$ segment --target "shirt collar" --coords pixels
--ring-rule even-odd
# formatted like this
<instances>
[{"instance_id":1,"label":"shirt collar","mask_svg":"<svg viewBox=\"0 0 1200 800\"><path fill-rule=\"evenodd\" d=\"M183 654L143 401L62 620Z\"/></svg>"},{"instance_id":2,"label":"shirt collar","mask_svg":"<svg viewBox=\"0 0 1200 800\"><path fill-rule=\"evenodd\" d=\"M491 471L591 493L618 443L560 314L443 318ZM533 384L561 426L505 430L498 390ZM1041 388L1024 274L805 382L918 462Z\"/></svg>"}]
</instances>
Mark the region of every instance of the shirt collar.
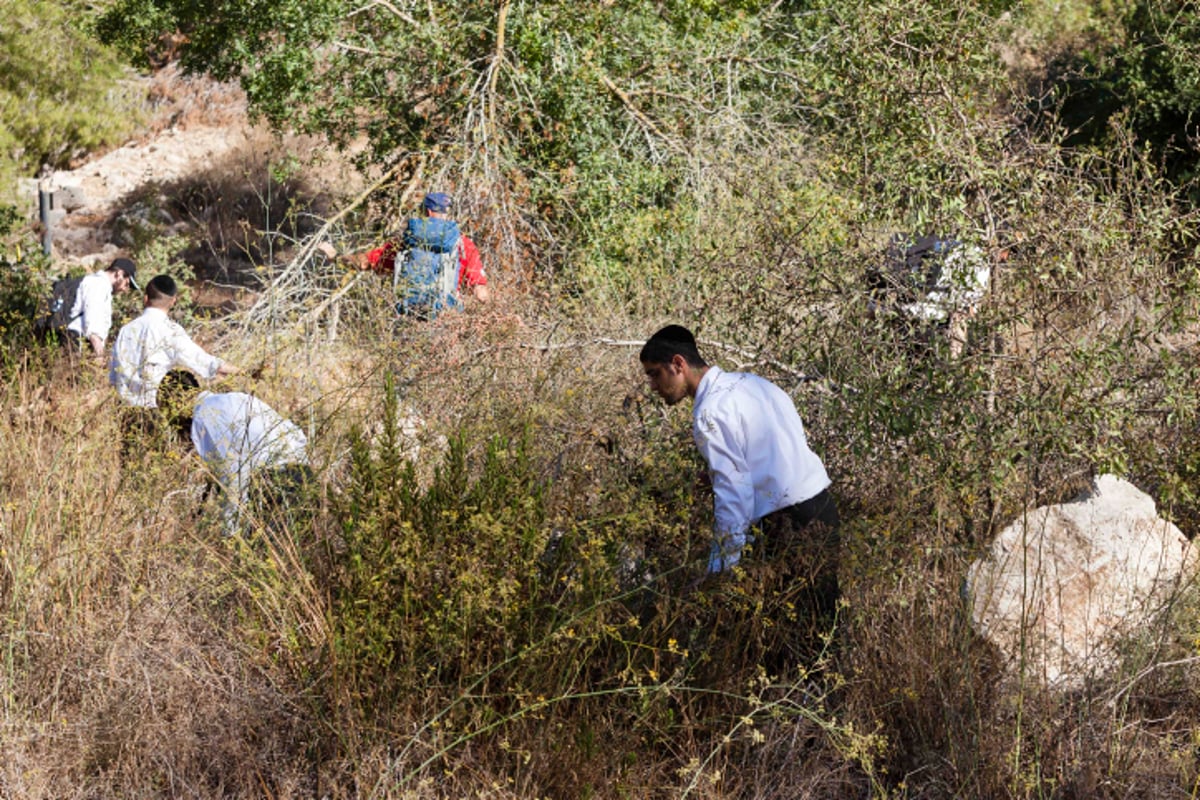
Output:
<instances>
[{"instance_id":1,"label":"shirt collar","mask_svg":"<svg viewBox=\"0 0 1200 800\"><path fill-rule=\"evenodd\" d=\"M168 318L167 312L159 308L151 306L147 306L143 312L143 316L160 316L163 318Z\"/></svg>"},{"instance_id":2,"label":"shirt collar","mask_svg":"<svg viewBox=\"0 0 1200 800\"><path fill-rule=\"evenodd\" d=\"M720 367L713 365L708 368L697 387L696 395L694 399L694 405L697 406L702 402L705 395L724 372Z\"/></svg>"}]
</instances>

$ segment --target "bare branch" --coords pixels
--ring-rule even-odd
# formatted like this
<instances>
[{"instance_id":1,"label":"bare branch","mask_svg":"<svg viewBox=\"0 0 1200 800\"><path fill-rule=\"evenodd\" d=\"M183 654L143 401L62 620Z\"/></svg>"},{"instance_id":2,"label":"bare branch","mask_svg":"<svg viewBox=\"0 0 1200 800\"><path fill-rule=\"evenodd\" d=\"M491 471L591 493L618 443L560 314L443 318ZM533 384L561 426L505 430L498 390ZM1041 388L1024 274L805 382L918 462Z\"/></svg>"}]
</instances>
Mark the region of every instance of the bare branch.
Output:
<instances>
[{"instance_id":1,"label":"bare branch","mask_svg":"<svg viewBox=\"0 0 1200 800\"><path fill-rule=\"evenodd\" d=\"M585 53L584 61L595 70L600 81L624 106L636 122L654 136L665 143L668 148L680 154L686 154L686 150L675 140L659 129L653 120L636 106L631 97L613 82L602 69L592 62L590 58Z\"/></svg>"},{"instance_id":2,"label":"bare branch","mask_svg":"<svg viewBox=\"0 0 1200 800\"><path fill-rule=\"evenodd\" d=\"M358 9L351 11L347 16L352 17L366 12L376 7L381 7L399 19L414 27L419 27L419 23L411 15L395 6L387 0L371 0L373 1Z\"/></svg>"},{"instance_id":3,"label":"bare branch","mask_svg":"<svg viewBox=\"0 0 1200 800\"><path fill-rule=\"evenodd\" d=\"M1176 660L1152 664L1142 670L1127 682L1108 699L1108 704L1111 708L1140 681L1154 672L1160 669L1172 667L1192 665L1200 662L1200 655Z\"/></svg>"},{"instance_id":4,"label":"bare branch","mask_svg":"<svg viewBox=\"0 0 1200 800\"><path fill-rule=\"evenodd\" d=\"M841 391L856 391L853 387L834 383L826 378L797 370L777 360L763 357L759 353L736 346L713 340L697 340L698 344L743 356L753 362L767 365L789 377L798 383L815 383L826 392ZM522 344L519 348L545 352L564 349L577 349L588 344L616 347L640 348L645 345L645 339L629 340L614 339L605 337L597 337L587 342L575 341L571 342L536 344Z\"/></svg>"},{"instance_id":5,"label":"bare branch","mask_svg":"<svg viewBox=\"0 0 1200 800\"><path fill-rule=\"evenodd\" d=\"M284 310L290 311L312 296L313 289L303 278L305 270L319 244L325 241L333 227L374 193L395 179L406 168L412 168L412 175L401 196L401 204L410 196L420 179L426 160L433 155L435 151L402 160L327 221L303 244L297 254L260 296L252 307L245 312L245 326L250 327L278 315L281 306L292 306ZM344 295L356 281L349 281L336 292L336 297L328 299L304 315L303 320L314 323L336 298Z\"/></svg>"},{"instance_id":6,"label":"bare branch","mask_svg":"<svg viewBox=\"0 0 1200 800\"><path fill-rule=\"evenodd\" d=\"M512 0L502 0L498 14L496 40L491 69L491 77L488 89L489 95L494 95L500 67L503 63L506 29L506 21ZM494 100L492 112L494 119Z\"/></svg>"}]
</instances>

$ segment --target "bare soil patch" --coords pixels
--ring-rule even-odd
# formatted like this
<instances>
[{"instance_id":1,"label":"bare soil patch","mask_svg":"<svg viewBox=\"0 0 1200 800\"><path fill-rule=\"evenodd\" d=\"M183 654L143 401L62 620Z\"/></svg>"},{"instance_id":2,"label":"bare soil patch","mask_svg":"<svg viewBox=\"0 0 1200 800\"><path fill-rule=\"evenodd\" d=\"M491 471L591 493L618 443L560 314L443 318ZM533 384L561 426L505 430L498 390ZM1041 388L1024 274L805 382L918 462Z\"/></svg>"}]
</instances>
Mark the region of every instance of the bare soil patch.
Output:
<instances>
[{"instance_id":1,"label":"bare soil patch","mask_svg":"<svg viewBox=\"0 0 1200 800\"><path fill-rule=\"evenodd\" d=\"M59 263L93 265L135 250L138 244L157 236L176 235L193 243L180 255L202 278L229 281L273 256L276 245L300 234L339 197L360 187L361 180L347 158L312 137L278 135L249 118L245 95L236 85L183 74L171 64L152 75L133 79L145 84L145 124L131 141L50 176L58 219L52 227L54 252Z\"/></svg>"}]
</instances>

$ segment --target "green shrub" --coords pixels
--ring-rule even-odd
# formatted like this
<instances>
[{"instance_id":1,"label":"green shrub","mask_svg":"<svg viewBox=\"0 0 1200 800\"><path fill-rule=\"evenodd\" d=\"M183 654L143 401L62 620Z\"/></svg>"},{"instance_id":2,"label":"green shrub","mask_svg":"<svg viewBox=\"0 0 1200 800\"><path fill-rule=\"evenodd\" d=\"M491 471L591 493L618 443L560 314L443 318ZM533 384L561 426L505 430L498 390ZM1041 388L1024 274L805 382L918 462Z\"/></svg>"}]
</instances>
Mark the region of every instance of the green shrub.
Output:
<instances>
[{"instance_id":1,"label":"green shrub","mask_svg":"<svg viewBox=\"0 0 1200 800\"><path fill-rule=\"evenodd\" d=\"M1097 14L1091 40L1061 55L1048 69L1048 80L1063 121L1072 130L1067 144L1107 150L1128 134L1146 145L1165 166L1165 177L1181 183L1196 177L1198 160L1194 143L1196 121L1200 111L1200 10L1194 0L1138 0L1117 5ZM1193 194L1194 203L1200 194Z\"/></svg>"},{"instance_id":2,"label":"green shrub","mask_svg":"<svg viewBox=\"0 0 1200 800\"><path fill-rule=\"evenodd\" d=\"M14 0L5 7L5 24L0 32L0 114L5 124L0 127L0 185L8 193L18 176L33 177L44 163L56 168L66 166L70 160L123 135L137 118L138 100L127 96L119 82L124 72L111 50L87 37L87 16L77 3L65 1Z\"/></svg>"},{"instance_id":3,"label":"green shrub","mask_svg":"<svg viewBox=\"0 0 1200 800\"><path fill-rule=\"evenodd\" d=\"M354 691L388 704L423 686L453 683L486 670L519 645L530 583L537 580L537 558L545 539L542 489L527 460L527 441L491 440L480 465L468 464L465 439L455 437L427 487L420 484L415 466L403 458L394 389L389 381L382 433L376 445L360 437L353 443L351 475L342 516L346 546L334 607L337 623L337 658Z\"/></svg>"},{"instance_id":4,"label":"green shrub","mask_svg":"<svg viewBox=\"0 0 1200 800\"><path fill-rule=\"evenodd\" d=\"M29 350L34 341L33 323L39 313L44 311L51 284L46 273L46 261L39 248L22 248L18 245L13 253L0 253L0 360L4 374L8 374L22 354Z\"/></svg>"}]
</instances>

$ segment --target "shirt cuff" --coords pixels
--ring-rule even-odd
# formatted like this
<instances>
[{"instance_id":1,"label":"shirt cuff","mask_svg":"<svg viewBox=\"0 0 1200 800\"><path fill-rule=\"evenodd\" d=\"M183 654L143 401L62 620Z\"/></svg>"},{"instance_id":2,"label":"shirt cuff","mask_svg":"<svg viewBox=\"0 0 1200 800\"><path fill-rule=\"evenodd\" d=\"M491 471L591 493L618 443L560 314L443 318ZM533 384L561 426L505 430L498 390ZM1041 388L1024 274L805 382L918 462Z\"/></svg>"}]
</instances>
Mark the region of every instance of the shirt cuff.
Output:
<instances>
[{"instance_id":1,"label":"shirt cuff","mask_svg":"<svg viewBox=\"0 0 1200 800\"><path fill-rule=\"evenodd\" d=\"M710 549L708 568L709 574L716 574L730 569L738 564L747 538L747 534L732 534L723 536L715 536Z\"/></svg>"}]
</instances>

